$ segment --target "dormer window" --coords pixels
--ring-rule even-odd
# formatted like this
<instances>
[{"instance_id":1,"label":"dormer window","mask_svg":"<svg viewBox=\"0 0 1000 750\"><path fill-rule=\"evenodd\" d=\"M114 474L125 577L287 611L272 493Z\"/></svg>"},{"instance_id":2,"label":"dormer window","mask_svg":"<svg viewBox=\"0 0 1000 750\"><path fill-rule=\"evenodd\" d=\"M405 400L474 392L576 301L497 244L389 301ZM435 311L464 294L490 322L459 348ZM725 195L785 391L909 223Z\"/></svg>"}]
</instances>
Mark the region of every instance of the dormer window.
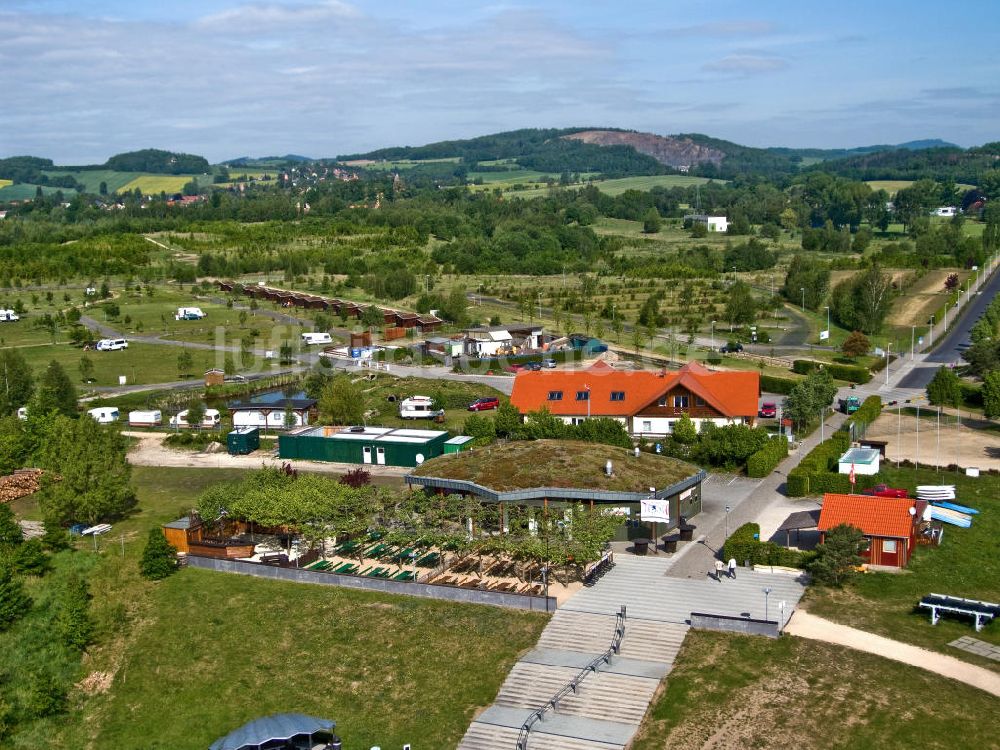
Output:
<instances>
[{"instance_id":1,"label":"dormer window","mask_svg":"<svg viewBox=\"0 0 1000 750\"><path fill-rule=\"evenodd\" d=\"M576 396L576 401L588 401L590 393L589 390L580 390L582 391L577 391Z\"/></svg>"},{"instance_id":2,"label":"dormer window","mask_svg":"<svg viewBox=\"0 0 1000 750\"><path fill-rule=\"evenodd\" d=\"M675 409L681 409L689 407L689 396L685 395L675 395L673 398L673 405Z\"/></svg>"},{"instance_id":3,"label":"dormer window","mask_svg":"<svg viewBox=\"0 0 1000 750\"><path fill-rule=\"evenodd\" d=\"M613 402L623 402L625 399L625 391L612 391L610 395L610 400Z\"/></svg>"},{"instance_id":4,"label":"dormer window","mask_svg":"<svg viewBox=\"0 0 1000 750\"><path fill-rule=\"evenodd\" d=\"M548 394L548 401L561 401L563 396L563 391L550 391Z\"/></svg>"}]
</instances>

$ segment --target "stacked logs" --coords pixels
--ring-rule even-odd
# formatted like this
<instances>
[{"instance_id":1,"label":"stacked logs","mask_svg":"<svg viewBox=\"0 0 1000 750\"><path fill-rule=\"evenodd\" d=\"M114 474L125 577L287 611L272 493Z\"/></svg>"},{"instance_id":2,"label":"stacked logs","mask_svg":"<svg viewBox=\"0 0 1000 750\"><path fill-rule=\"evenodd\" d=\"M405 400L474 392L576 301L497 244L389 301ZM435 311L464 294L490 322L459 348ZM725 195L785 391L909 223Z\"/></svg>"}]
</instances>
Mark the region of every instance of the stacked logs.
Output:
<instances>
[{"instance_id":1,"label":"stacked logs","mask_svg":"<svg viewBox=\"0 0 1000 750\"><path fill-rule=\"evenodd\" d=\"M40 480L44 472L40 469L18 469L11 475L0 477L0 502L7 503L37 492L40 488Z\"/></svg>"}]
</instances>

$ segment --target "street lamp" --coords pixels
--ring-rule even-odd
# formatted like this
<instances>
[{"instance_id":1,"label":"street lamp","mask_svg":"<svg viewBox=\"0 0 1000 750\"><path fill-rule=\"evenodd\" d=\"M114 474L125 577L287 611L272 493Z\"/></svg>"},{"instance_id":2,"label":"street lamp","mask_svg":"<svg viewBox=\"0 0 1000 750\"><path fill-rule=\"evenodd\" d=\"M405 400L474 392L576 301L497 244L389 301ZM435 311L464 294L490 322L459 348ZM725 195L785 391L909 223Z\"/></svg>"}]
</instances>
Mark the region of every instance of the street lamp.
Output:
<instances>
[{"instance_id":1,"label":"street lamp","mask_svg":"<svg viewBox=\"0 0 1000 750\"><path fill-rule=\"evenodd\" d=\"M765 621L769 620L768 619L768 599L769 595L772 591L771 587L767 587L762 590L765 596Z\"/></svg>"},{"instance_id":2,"label":"street lamp","mask_svg":"<svg viewBox=\"0 0 1000 750\"><path fill-rule=\"evenodd\" d=\"M589 420L591 416L591 389L589 385L583 384L587 394L587 419Z\"/></svg>"},{"instance_id":3,"label":"street lamp","mask_svg":"<svg viewBox=\"0 0 1000 750\"><path fill-rule=\"evenodd\" d=\"M728 531L728 516L731 511L731 506L727 504L725 507L725 537L727 541L729 534Z\"/></svg>"},{"instance_id":4,"label":"street lamp","mask_svg":"<svg viewBox=\"0 0 1000 750\"><path fill-rule=\"evenodd\" d=\"M541 320L542 314L542 310L541 299L542 297L541 292L538 292L538 314L539 320Z\"/></svg>"},{"instance_id":5,"label":"street lamp","mask_svg":"<svg viewBox=\"0 0 1000 750\"><path fill-rule=\"evenodd\" d=\"M802 313L804 313L805 305L805 289L803 286L800 290L802 294L802 304L801 309Z\"/></svg>"},{"instance_id":6,"label":"street lamp","mask_svg":"<svg viewBox=\"0 0 1000 750\"><path fill-rule=\"evenodd\" d=\"M911 361L915 360L915 325L911 325Z\"/></svg>"},{"instance_id":7,"label":"street lamp","mask_svg":"<svg viewBox=\"0 0 1000 750\"><path fill-rule=\"evenodd\" d=\"M714 326L716 322L714 319L712 322L711 320L711 349L713 352L715 348L714 337Z\"/></svg>"},{"instance_id":8,"label":"street lamp","mask_svg":"<svg viewBox=\"0 0 1000 750\"><path fill-rule=\"evenodd\" d=\"M889 366L890 360L889 356L890 354L891 342L887 341L886 352L886 364L885 368L886 376L886 384L888 387L889 381Z\"/></svg>"},{"instance_id":9,"label":"street lamp","mask_svg":"<svg viewBox=\"0 0 1000 750\"><path fill-rule=\"evenodd\" d=\"M934 320L935 316L933 314L930 319L929 336L929 346L933 349L933 336Z\"/></svg>"},{"instance_id":10,"label":"street lamp","mask_svg":"<svg viewBox=\"0 0 1000 750\"><path fill-rule=\"evenodd\" d=\"M831 326L830 315L830 306L825 306L827 313L827 327L828 337L830 330Z\"/></svg>"}]
</instances>

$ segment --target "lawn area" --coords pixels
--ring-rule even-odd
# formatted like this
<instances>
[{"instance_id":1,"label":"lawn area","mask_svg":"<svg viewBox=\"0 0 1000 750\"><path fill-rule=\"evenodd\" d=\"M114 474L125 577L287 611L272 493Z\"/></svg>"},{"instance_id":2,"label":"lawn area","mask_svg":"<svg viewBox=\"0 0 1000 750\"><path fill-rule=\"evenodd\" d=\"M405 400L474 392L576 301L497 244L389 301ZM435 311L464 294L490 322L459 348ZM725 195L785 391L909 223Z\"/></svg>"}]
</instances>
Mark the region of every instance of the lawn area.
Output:
<instances>
[{"instance_id":1,"label":"lawn area","mask_svg":"<svg viewBox=\"0 0 1000 750\"><path fill-rule=\"evenodd\" d=\"M92 609L99 626L99 642L89 648L84 670L99 687L78 690L71 703L71 714L35 726L31 736L17 737L7 748L37 748L41 737L53 747L198 750L247 721L274 712L297 711L332 718L351 747L400 747L405 741L424 748L454 748L476 709L489 704L518 654L533 645L546 621L546 615L265 580L187 569L161 583L145 583L136 572L148 529L187 511L204 489L216 482L239 479L240 470L136 468L133 473L140 509L104 537L91 574ZM19 515L38 517L31 498L15 506ZM86 542L76 555L91 555ZM125 535L124 558L118 542Z\"/></svg>"},{"instance_id":2,"label":"lawn area","mask_svg":"<svg viewBox=\"0 0 1000 750\"><path fill-rule=\"evenodd\" d=\"M640 176L594 181L594 185L602 192L612 195L619 195L628 190L648 191L654 187L689 187L695 185L702 185L713 181L707 178L676 174L666 175ZM716 182L725 184L726 180L716 180Z\"/></svg>"},{"instance_id":3,"label":"lawn area","mask_svg":"<svg viewBox=\"0 0 1000 750\"><path fill-rule=\"evenodd\" d=\"M185 184L197 178L202 185L211 183L211 177L207 175L176 175L154 174L144 174L136 177L119 189L123 191L132 191L139 189L145 195L157 195L162 192L169 194L181 192Z\"/></svg>"},{"instance_id":4,"label":"lawn area","mask_svg":"<svg viewBox=\"0 0 1000 750\"><path fill-rule=\"evenodd\" d=\"M108 194L112 194L120 190L127 184L137 178L138 173L103 169L95 170L47 170L43 172L46 176L53 177L64 176L68 175L73 177L76 181L84 185L86 191L95 195L99 193L100 183L105 182Z\"/></svg>"},{"instance_id":5,"label":"lawn area","mask_svg":"<svg viewBox=\"0 0 1000 750\"><path fill-rule=\"evenodd\" d=\"M963 635L969 635L1000 645L1000 624L995 622L976 635L969 620L946 617L931 627L928 613L914 609L921 597L932 592L995 602L1000 601L1000 561L997 556L997 540L1000 536L1000 477L990 476L971 478L961 474L923 469L896 468L883 464L882 479L892 486L907 488L913 494L917 484L955 484L959 503L981 510L968 530L946 525L941 547L922 546L917 548L906 572L899 574L871 573L858 577L842 590L810 587L802 605L814 614L899 640L939 651L999 670L999 664L947 646L949 642Z\"/></svg>"},{"instance_id":6,"label":"lawn area","mask_svg":"<svg viewBox=\"0 0 1000 750\"><path fill-rule=\"evenodd\" d=\"M986 747L996 745L996 699L985 692L913 667L836 646L787 636L773 639L691 631L633 746L634 750L693 750L697 748L754 748L758 750L809 750L918 747L925 748Z\"/></svg>"}]
</instances>

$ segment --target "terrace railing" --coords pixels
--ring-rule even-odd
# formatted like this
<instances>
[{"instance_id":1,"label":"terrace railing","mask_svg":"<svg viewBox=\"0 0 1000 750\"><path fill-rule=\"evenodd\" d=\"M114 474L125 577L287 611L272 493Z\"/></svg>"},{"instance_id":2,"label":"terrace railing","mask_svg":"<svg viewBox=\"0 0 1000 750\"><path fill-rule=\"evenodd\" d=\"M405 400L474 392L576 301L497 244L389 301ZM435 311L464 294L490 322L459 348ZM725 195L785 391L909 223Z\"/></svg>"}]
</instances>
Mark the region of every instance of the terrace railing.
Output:
<instances>
[{"instance_id":1,"label":"terrace railing","mask_svg":"<svg viewBox=\"0 0 1000 750\"><path fill-rule=\"evenodd\" d=\"M619 653L625 630L626 608L623 604L616 616L616 624L610 647L602 654L583 667L580 672L545 703L533 711L521 726L517 740L515 750L528 750L528 741L530 733L537 723L542 721L546 713L556 710L560 701L568 695L577 693L579 687L588 675L596 672L601 665L610 664L611 658Z\"/></svg>"}]
</instances>

